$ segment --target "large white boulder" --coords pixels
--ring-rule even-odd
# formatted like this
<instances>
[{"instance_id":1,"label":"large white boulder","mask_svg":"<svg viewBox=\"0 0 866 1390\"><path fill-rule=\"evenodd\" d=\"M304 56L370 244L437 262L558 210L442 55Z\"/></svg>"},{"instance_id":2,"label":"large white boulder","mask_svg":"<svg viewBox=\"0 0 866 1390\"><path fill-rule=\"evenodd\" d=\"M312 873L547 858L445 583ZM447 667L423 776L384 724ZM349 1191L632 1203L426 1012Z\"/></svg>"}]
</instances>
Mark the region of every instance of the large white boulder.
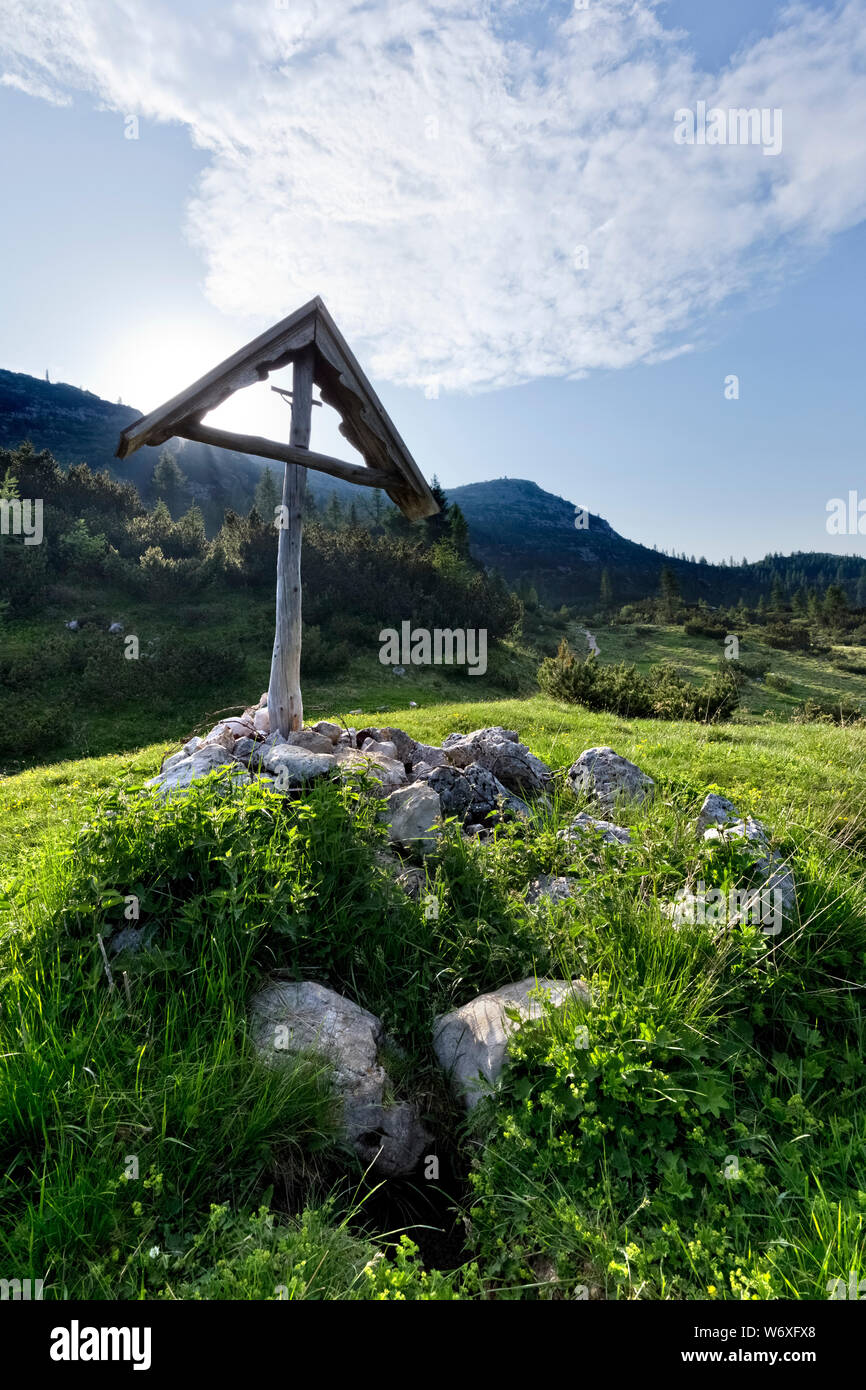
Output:
<instances>
[{"instance_id":1,"label":"large white boulder","mask_svg":"<svg viewBox=\"0 0 866 1390\"><path fill-rule=\"evenodd\" d=\"M376 751L381 745L372 744L368 749L362 751L340 743L333 750L342 775L355 771L365 774L381 788L382 795L389 795L394 791L406 785L408 780L403 762Z\"/></svg>"},{"instance_id":2,"label":"large white boulder","mask_svg":"<svg viewBox=\"0 0 866 1390\"><path fill-rule=\"evenodd\" d=\"M377 1017L350 1000L315 982L281 982L267 985L250 1002L250 1032L259 1057L269 1065L279 1064L287 1054L312 1053L325 1057L332 1068L334 1084L341 1103L343 1134L365 1165L373 1164L380 1175L396 1175L412 1172L431 1141L413 1106L404 1101L385 1105L385 1089L390 1081L377 1056L383 1039L383 1025Z\"/></svg>"},{"instance_id":3,"label":"large white boulder","mask_svg":"<svg viewBox=\"0 0 866 1390\"><path fill-rule=\"evenodd\" d=\"M583 982L530 977L479 996L459 1008L438 1017L434 1022L433 1047L438 1061L449 1077L452 1088L463 1100L468 1110L472 1109L498 1079L506 1062L509 1037L522 1022L540 1017L543 1011L543 999L548 999L555 1008L572 998L588 1005L591 998ZM516 1021L507 1014L516 1012L520 1019Z\"/></svg>"}]
</instances>

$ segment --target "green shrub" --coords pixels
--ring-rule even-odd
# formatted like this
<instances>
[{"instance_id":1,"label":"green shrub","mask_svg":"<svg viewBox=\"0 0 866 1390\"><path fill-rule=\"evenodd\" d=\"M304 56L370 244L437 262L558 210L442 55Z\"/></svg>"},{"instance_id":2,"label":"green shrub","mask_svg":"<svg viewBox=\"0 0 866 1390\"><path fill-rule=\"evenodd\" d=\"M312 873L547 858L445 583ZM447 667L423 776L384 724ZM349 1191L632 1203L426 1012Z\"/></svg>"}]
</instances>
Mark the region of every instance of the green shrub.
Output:
<instances>
[{"instance_id":1,"label":"green shrub","mask_svg":"<svg viewBox=\"0 0 866 1390\"><path fill-rule=\"evenodd\" d=\"M808 697L795 711L792 717L794 722L801 723L817 722L844 725L862 722L864 718L862 706L842 695L838 701L818 701Z\"/></svg>"},{"instance_id":2,"label":"green shrub","mask_svg":"<svg viewBox=\"0 0 866 1390\"><path fill-rule=\"evenodd\" d=\"M671 665L655 664L645 677L635 666L624 663L601 665L592 654L584 660L578 659L563 638L556 656L543 661L538 674L539 685L545 693L555 698L630 717L655 717L667 719L692 719L705 721L728 718L738 704L737 677L729 662L699 687L685 680Z\"/></svg>"},{"instance_id":3,"label":"green shrub","mask_svg":"<svg viewBox=\"0 0 866 1390\"><path fill-rule=\"evenodd\" d=\"M767 672L764 678L764 682L767 687L782 693L789 693L794 687L794 682L789 678L779 673L771 672Z\"/></svg>"}]
</instances>

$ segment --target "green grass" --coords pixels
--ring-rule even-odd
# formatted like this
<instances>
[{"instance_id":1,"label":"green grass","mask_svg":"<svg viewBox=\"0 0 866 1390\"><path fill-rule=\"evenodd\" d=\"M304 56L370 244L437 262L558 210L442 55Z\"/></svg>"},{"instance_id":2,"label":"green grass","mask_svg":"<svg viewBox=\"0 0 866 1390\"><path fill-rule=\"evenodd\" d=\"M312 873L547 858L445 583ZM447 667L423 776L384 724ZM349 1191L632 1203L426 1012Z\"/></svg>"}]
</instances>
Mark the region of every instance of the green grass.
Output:
<instances>
[{"instance_id":1,"label":"green grass","mask_svg":"<svg viewBox=\"0 0 866 1390\"><path fill-rule=\"evenodd\" d=\"M6 623L0 634L0 716L0 772L16 773L46 760L82 759L146 748L158 740L176 744L213 726L218 718L257 701L268 683L273 636L273 600L238 592L199 595L189 607L156 603L99 588L90 603L76 592L74 604L49 606L38 618ZM306 637L302 671L305 707L313 719L324 716L334 703L347 710L363 704L370 709L465 698L480 699L533 688L541 654L555 648L563 627L543 626L528 637L490 648L486 674L473 676L460 667L409 667L401 678L379 662L378 628L371 624L366 642L350 644L331 641L326 633ZM116 616L139 641L139 659L125 659L124 638L106 636L107 622ZM62 626L70 613L92 616L95 624L72 634ZM183 649L194 649L187 660Z\"/></svg>"},{"instance_id":2,"label":"green grass","mask_svg":"<svg viewBox=\"0 0 866 1390\"><path fill-rule=\"evenodd\" d=\"M175 741L169 736L138 751L35 768L0 781L0 1152L0 1256L6 1272L46 1279L46 1295L189 1298L575 1298L826 1298L828 1281L863 1272L866 1180L862 996L866 957L865 877L866 731L757 721L713 726L615 718L538 697L458 704L429 691L425 703L401 685L382 715L380 687L324 692L318 716L402 727L426 742L493 723L513 728L554 769L565 769L585 747L607 743L651 773L659 789L652 807L625 813L639 848L625 856L589 843L573 851L555 834L577 810L563 785L530 822L481 845L450 829L427 871L442 908L435 923L399 892L372 852L383 840L375 802L347 787L319 787L289 809L258 787L227 794L215 780L163 808L136 791ZM416 1249L395 1244L402 1218L375 1225L369 1182L337 1140L328 1071L312 1057L271 1073L256 1064L244 1028L249 993L274 970L325 981L382 1017L399 1049L395 1085L418 1105L448 1157L470 1234L457 1271L425 1272ZM579 1019L567 1011L522 1029L499 1089L467 1126L448 1095L429 1048L434 1014L532 972L589 980L595 1004ZM765 822L797 874L799 914L776 939L748 926L720 936L707 926L673 931L659 910L685 882L733 883L746 869L733 850L697 844L690 824L707 789L718 788ZM110 991L98 945L123 923L126 896L135 895L151 940L143 954L116 962ZM578 878L579 896L555 908L528 909L522 892L536 874L568 872ZM576 1046L576 1023L588 1027L590 1047ZM724 1176L732 1156L741 1176Z\"/></svg>"}]
</instances>

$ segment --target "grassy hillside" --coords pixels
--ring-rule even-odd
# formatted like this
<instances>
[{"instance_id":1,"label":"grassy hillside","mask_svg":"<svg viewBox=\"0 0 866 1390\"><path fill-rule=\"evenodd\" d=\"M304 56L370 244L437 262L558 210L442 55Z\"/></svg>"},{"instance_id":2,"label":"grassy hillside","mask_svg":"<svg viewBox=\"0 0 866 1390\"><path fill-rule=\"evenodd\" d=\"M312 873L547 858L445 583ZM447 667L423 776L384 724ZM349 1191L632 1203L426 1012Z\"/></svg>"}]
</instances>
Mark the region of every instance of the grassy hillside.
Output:
<instances>
[{"instance_id":1,"label":"grassy hillside","mask_svg":"<svg viewBox=\"0 0 866 1390\"><path fill-rule=\"evenodd\" d=\"M654 806L626 814L638 847L625 862L595 846L569 851L554 833L577 809L564 788L518 834L502 830L486 846L450 830L427 872L443 910L431 924L371 855L383 834L372 802L326 786L286 808L255 788L225 796L209 784L162 810L135 791L158 767L168 739L131 754L37 767L0 783L3 993L0 1104L3 1265L46 1278L46 1296L165 1297L292 1298L825 1298L828 1281L863 1268L866 1171L861 987L866 959L866 735L858 728L769 724L716 728L599 716L539 698L481 703L442 702L388 717L424 741L495 722L514 728L553 768L565 768L585 746L609 743L657 779ZM336 1138L327 1075L313 1060L264 1078L252 1058L242 1022L251 989L277 966L296 978L321 978L382 1016L402 1051L398 1086L422 1107L444 1165L438 1184L387 1182L373 1194ZM778 939L745 927L721 936L702 926L674 931L659 910L687 878L729 874L731 862L697 846L689 825L707 789L719 788L764 821L796 871L799 911ZM432 1015L532 971L591 982L590 1051L575 1050L575 1019L566 1013L522 1028L499 1092L464 1125L430 1056ZM108 995L95 934L110 932L126 891L138 893L156 945L127 963L129 994ZM534 874L570 872L581 884L577 897L550 910L528 909L522 891ZM140 1179L123 1177L130 1152L138 1158ZM370 712L378 693L366 690L358 703ZM394 1244L402 1226L418 1246Z\"/></svg>"},{"instance_id":2,"label":"grassy hillside","mask_svg":"<svg viewBox=\"0 0 866 1390\"><path fill-rule=\"evenodd\" d=\"M738 718L790 718L807 699L826 705L838 701L866 705L866 647L836 641L826 654L814 655L775 649L762 640L761 629L749 629L742 638L739 652L746 666L766 666L766 672L749 679L742 688ZM708 678L717 667L724 650L723 640L684 635L682 625L614 625L592 624L590 629L597 641L601 663L627 662L645 673L653 663L668 662L678 667L695 682ZM575 651L583 656L589 651L583 627L571 626L568 636ZM833 662L846 663L860 670L843 670Z\"/></svg>"}]
</instances>

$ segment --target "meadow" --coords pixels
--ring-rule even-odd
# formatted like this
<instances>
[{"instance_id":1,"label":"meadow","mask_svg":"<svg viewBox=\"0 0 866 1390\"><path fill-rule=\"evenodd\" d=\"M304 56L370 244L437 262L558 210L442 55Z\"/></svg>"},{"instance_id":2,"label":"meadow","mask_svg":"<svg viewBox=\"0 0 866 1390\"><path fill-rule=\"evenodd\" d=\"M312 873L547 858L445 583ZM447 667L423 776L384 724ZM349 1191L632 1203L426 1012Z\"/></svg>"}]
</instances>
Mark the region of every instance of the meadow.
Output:
<instances>
[{"instance_id":1,"label":"meadow","mask_svg":"<svg viewBox=\"0 0 866 1390\"><path fill-rule=\"evenodd\" d=\"M165 807L138 791L176 741L169 736L135 751L34 767L0 782L2 895L2 1267L46 1280L45 1297L481 1299L821 1299L863 1265L866 1194L862 988L866 958L864 807L866 736L860 728L754 720L711 725L616 718L534 696L469 703L430 697L416 710L392 700L377 720L381 689L352 693L368 722L393 723L426 742L494 723L514 729L559 775L551 805L536 808L528 826L500 827L488 844L467 840L452 823L426 870L442 911L432 924L375 857L385 841L375 799L342 785L321 786L289 806L257 787L228 791L215 778ZM376 1181L340 1143L326 1068L312 1056L265 1075L249 1044L244 1013L252 989L275 971L326 982L382 1017L400 1050L395 1084L419 1106L435 1138L441 1177ZM737 856L696 842L693 816L713 788L762 820L795 871L799 911L778 938L750 926L720 933L705 925L674 931L660 908L686 882L732 883ZM467 1119L450 1095L429 1046L433 1016L504 982L534 974L587 980L594 1005L577 1019L569 1007L521 1029L496 1092ZM559 777L584 748L609 743L656 779L653 805L623 812L638 847L624 861L599 843L572 850L557 835L579 807ZM111 932L133 892L151 936L147 951L125 962L126 987L109 990L97 938ZM536 874L569 872L580 891L566 903L531 908L524 889ZM320 712L346 719L348 699Z\"/></svg>"}]
</instances>

